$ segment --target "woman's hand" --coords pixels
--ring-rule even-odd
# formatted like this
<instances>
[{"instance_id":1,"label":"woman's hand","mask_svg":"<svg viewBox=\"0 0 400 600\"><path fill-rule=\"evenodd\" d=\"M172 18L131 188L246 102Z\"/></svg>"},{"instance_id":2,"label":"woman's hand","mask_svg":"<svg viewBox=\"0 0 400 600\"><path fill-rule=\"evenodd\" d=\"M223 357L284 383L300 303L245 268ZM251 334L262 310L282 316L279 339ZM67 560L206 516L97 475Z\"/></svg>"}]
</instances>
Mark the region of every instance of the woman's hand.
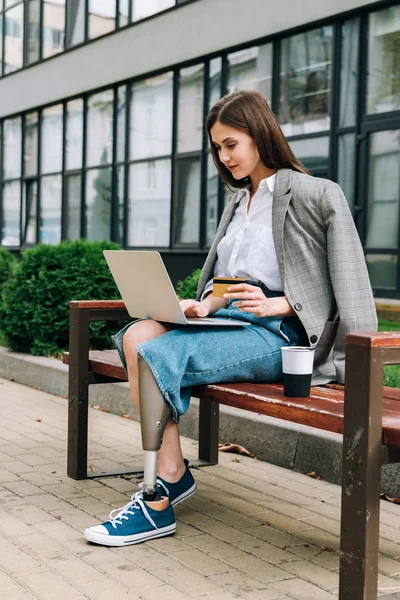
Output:
<instances>
[{"instance_id":1,"label":"woman's hand","mask_svg":"<svg viewBox=\"0 0 400 600\"><path fill-rule=\"evenodd\" d=\"M228 299L241 299L231 304L243 312L252 313L259 317L286 316L291 316L295 314L290 304L284 296L269 298L265 296L260 287L244 283L233 285L227 288L229 292L224 294L224 298Z\"/></svg>"},{"instance_id":2,"label":"woman's hand","mask_svg":"<svg viewBox=\"0 0 400 600\"><path fill-rule=\"evenodd\" d=\"M195 300L190 299L180 300L180 305L186 317L204 317L208 316L209 312L209 308L206 302L199 302Z\"/></svg>"}]
</instances>

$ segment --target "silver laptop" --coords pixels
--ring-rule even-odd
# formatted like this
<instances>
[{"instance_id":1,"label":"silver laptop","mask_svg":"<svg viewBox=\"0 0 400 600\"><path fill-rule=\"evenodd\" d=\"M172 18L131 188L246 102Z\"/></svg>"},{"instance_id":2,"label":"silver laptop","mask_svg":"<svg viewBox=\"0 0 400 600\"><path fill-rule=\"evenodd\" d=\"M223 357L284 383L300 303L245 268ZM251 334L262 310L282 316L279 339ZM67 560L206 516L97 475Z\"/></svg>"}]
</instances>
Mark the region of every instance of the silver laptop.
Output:
<instances>
[{"instance_id":1,"label":"silver laptop","mask_svg":"<svg viewBox=\"0 0 400 600\"><path fill-rule=\"evenodd\" d=\"M103 253L128 312L134 318L149 318L157 321L174 323L184 325L245 326L251 324L237 319L226 319L209 317L187 318L182 311L179 301L159 252L153 251L104 250Z\"/></svg>"}]
</instances>

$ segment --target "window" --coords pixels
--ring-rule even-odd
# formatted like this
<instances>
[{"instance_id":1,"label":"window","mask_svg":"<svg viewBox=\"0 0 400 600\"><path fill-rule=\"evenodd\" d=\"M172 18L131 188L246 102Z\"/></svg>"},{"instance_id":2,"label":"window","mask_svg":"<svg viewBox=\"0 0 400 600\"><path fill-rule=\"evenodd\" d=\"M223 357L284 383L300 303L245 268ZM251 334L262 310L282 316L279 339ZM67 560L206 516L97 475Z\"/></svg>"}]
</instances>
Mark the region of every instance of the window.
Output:
<instances>
[{"instance_id":1,"label":"window","mask_svg":"<svg viewBox=\"0 0 400 600\"><path fill-rule=\"evenodd\" d=\"M174 229L173 241L175 245L181 245L185 244L197 245L199 241L200 203L200 192L201 164L199 158L194 157L190 158L179 159L176 164L176 169L174 201Z\"/></svg>"},{"instance_id":2,"label":"window","mask_svg":"<svg viewBox=\"0 0 400 600\"><path fill-rule=\"evenodd\" d=\"M110 239L111 217L111 167L99 169L92 169L87 172L86 185L86 238L91 241L98 240L106 240Z\"/></svg>"},{"instance_id":3,"label":"window","mask_svg":"<svg viewBox=\"0 0 400 600\"><path fill-rule=\"evenodd\" d=\"M37 176L38 146L38 112L30 113L25 116L25 126L24 131L25 135L24 144L24 176Z\"/></svg>"},{"instance_id":4,"label":"window","mask_svg":"<svg viewBox=\"0 0 400 600\"><path fill-rule=\"evenodd\" d=\"M1 239L1 244L5 246L20 246L20 213L21 199L20 195L21 189L20 181L12 181L3 185L2 193L3 199L2 208L3 206L3 213Z\"/></svg>"},{"instance_id":5,"label":"window","mask_svg":"<svg viewBox=\"0 0 400 600\"><path fill-rule=\"evenodd\" d=\"M290 141L290 146L294 154L311 173L315 176L324 177L328 177L329 161L329 137L316 137L314 138L307 138L302 140Z\"/></svg>"},{"instance_id":6,"label":"window","mask_svg":"<svg viewBox=\"0 0 400 600\"><path fill-rule=\"evenodd\" d=\"M175 5L175 0L132 0L132 21L136 21L152 15L168 8Z\"/></svg>"},{"instance_id":7,"label":"window","mask_svg":"<svg viewBox=\"0 0 400 600\"><path fill-rule=\"evenodd\" d=\"M238 90L258 90L268 102L271 103L272 87L272 44L266 44L258 47L256 46L228 54L228 89L229 93Z\"/></svg>"},{"instance_id":8,"label":"window","mask_svg":"<svg viewBox=\"0 0 400 600\"><path fill-rule=\"evenodd\" d=\"M66 48L72 47L84 41L85 35L85 27L86 13L85 15L86 5L85 0L67 0L67 17Z\"/></svg>"},{"instance_id":9,"label":"window","mask_svg":"<svg viewBox=\"0 0 400 600\"><path fill-rule=\"evenodd\" d=\"M400 175L400 143L399 138L400 130L393 130L371 134L368 197L368 217L366 243L366 248L398 248L398 235Z\"/></svg>"},{"instance_id":10,"label":"window","mask_svg":"<svg viewBox=\"0 0 400 600\"><path fill-rule=\"evenodd\" d=\"M64 223L64 228L63 237L67 239L74 240L79 239L81 236L81 174L73 175L68 175L65 179L64 186L65 190Z\"/></svg>"},{"instance_id":11,"label":"window","mask_svg":"<svg viewBox=\"0 0 400 600\"><path fill-rule=\"evenodd\" d=\"M40 0L29 0L26 4L26 16L28 24L27 27L27 36L26 59L27 65L38 61L40 57Z\"/></svg>"},{"instance_id":12,"label":"window","mask_svg":"<svg viewBox=\"0 0 400 600\"><path fill-rule=\"evenodd\" d=\"M41 120L41 173L51 173L60 172L62 168L62 138L63 116L63 109L61 104L43 109Z\"/></svg>"},{"instance_id":13,"label":"window","mask_svg":"<svg viewBox=\"0 0 400 600\"><path fill-rule=\"evenodd\" d=\"M43 243L58 244L61 240L61 175L49 175L41 178L40 220L39 241Z\"/></svg>"},{"instance_id":14,"label":"window","mask_svg":"<svg viewBox=\"0 0 400 600\"><path fill-rule=\"evenodd\" d=\"M369 32L367 80L367 113L378 113L400 109L400 6L394 6L369 15Z\"/></svg>"},{"instance_id":15,"label":"window","mask_svg":"<svg viewBox=\"0 0 400 600\"><path fill-rule=\"evenodd\" d=\"M90 96L88 100L87 121L87 157L86 155L87 166L96 166L110 164L112 160L113 128L113 97L114 95L112 90L106 90L106 91Z\"/></svg>"},{"instance_id":16,"label":"window","mask_svg":"<svg viewBox=\"0 0 400 600\"><path fill-rule=\"evenodd\" d=\"M342 135L338 139L338 167L337 182L342 188L348 202L351 210L353 210L355 201L354 192L355 194L355 173L356 151L356 141L355 134L351 133Z\"/></svg>"},{"instance_id":17,"label":"window","mask_svg":"<svg viewBox=\"0 0 400 600\"><path fill-rule=\"evenodd\" d=\"M32 245L36 243L37 215L37 202L38 198L37 193L37 180L28 180L24 183L23 190L22 221L22 245Z\"/></svg>"},{"instance_id":18,"label":"window","mask_svg":"<svg viewBox=\"0 0 400 600\"><path fill-rule=\"evenodd\" d=\"M66 108L66 136L65 159L65 165L67 170L80 169L82 165L83 145L83 102L80 98L67 103Z\"/></svg>"},{"instance_id":19,"label":"window","mask_svg":"<svg viewBox=\"0 0 400 600\"><path fill-rule=\"evenodd\" d=\"M157 160L137 163L130 166L129 177L128 229L128 246L165 247L169 246L170 210L171 160Z\"/></svg>"},{"instance_id":20,"label":"window","mask_svg":"<svg viewBox=\"0 0 400 600\"><path fill-rule=\"evenodd\" d=\"M4 13L4 72L9 73L21 68L23 65L23 13L24 11L23 4L19 4Z\"/></svg>"},{"instance_id":21,"label":"window","mask_svg":"<svg viewBox=\"0 0 400 600\"><path fill-rule=\"evenodd\" d=\"M43 43L42 54L43 58L47 58L64 50L65 13L65 0L44 0L43 7Z\"/></svg>"},{"instance_id":22,"label":"window","mask_svg":"<svg viewBox=\"0 0 400 600\"><path fill-rule=\"evenodd\" d=\"M3 178L8 179L19 178L21 175L21 144L22 138L21 121L21 117L15 117L17 118L4 120L3 125Z\"/></svg>"},{"instance_id":23,"label":"window","mask_svg":"<svg viewBox=\"0 0 400 600\"><path fill-rule=\"evenodd\" d=\"M330 128L330 103L332 59L332 39L333 31L332 26L326 26L291 37L282 40L281 49L281 73L279 119L284 134L288 136L325 130Z\"/></svg>"},{"instance_id":24,"label":"window","mask_svg":"<svg viewBox=\"0 0 400 600\"><path fill-rule=\"evenodd\" d=\"M131 91L130 120L130 158L135 160L157 156L170 155L172 148L172 114L173 92L173 76L170 71L157 77L148 79L132 84Z\"/></svg>"},{"instance_id":25,"label":"window","mask_svg":"<svg viewBox=\"0 0 400 600\"><path fill-rule=\"evenodd\" d=\"M178 129L177 152L182 153L202 149L203 123L203 100L204 78L204 65L200 64L192 67L185 68L180 70L179 83Z\"/></svg>"},{"instance_id":26,"label":"window","mask_svg":"<svg viewBox=\"0 0 400 600\"><path fill-rule=\"evenodd\" d=\"M93 39L108 33L115 29L116 15L116 0L89 0L89 39Z\"/></svg>"},{"instance_id":27,"label":"window","mask_svg":"<svg viewBox=\"0 0 400 600\"><path fill-rule=\"evenodd\" d=\"M341 59L340 82L340 106L339 127L354 126L356 119L357 97L357 91L359 76L359 54L358 50L359 46L359 19L354 19L343 23L341 31L341 48L342 54Z\"/></svg>"}]
</instances>

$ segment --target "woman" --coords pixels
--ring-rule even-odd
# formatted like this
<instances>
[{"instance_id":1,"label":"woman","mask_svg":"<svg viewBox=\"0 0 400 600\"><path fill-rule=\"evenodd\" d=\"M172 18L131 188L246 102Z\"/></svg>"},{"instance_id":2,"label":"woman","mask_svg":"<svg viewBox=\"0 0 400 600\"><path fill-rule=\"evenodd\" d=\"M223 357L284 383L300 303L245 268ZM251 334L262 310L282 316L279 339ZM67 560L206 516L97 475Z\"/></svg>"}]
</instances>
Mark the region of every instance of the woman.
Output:
<instances>
[{"instance_id":1,"label":"woman","mask_svg":"<svg viewBox=\"0 0 400 600\"><path fill-rule=\"evenodd\" d=\"M132 397L138 409L138 354L148 364L165 399L172 409L173 419L168 423L158 455L159 492L165 497L159 502L145 503L139 493L108 522L85 530L85 539L106 545L125 545L169 534L175 522L172 506L194 494L196 485L182 455L177 424L180 416L188 409L192 386L223 381L278 381L282 378L281 347L289 345L309 345L315 348L314 385L333 381L344 382L344 342L348 332L376 331L376 313L362 248L345 198L339 186L331 181L312 177L294 156L268 104L258 92L243 91L224 96L211 110L207 119L207 128L214 161L225 183L238 190L226 205L216 236L201 273L196 300L184 300L181 304L186 315L201 317L212 315L240 318L251 322L252 326L243 328L193 327L176 328L172 325L146 320L131 323L113 338L127 369ZM222 299L212 295L212 277L221 275L246 278L246 283L234 285Z\"/></svg>"}]
</instances>

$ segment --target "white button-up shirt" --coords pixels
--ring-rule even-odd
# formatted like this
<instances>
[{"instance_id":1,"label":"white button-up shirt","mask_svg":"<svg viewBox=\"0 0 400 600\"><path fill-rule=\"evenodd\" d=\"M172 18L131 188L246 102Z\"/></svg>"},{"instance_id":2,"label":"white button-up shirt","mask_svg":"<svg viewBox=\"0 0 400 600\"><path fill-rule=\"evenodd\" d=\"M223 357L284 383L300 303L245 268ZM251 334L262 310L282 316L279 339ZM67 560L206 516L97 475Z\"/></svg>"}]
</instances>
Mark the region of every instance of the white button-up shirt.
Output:
<instances>
[{"instance_id":1,"label":"white button-up shirt","mask_svg":"<svg viewBox=\"0 0 400 600\"><path fill-rule=\"evenodd\" d=\"M214 270L214 276L241 277L262 282L270 289L276 291L283 291L272 233L272 208L273 196L276 174L260 181L258 189L253 198L249 210L250 192L247 188L240 189L236 200L238 206L224 236L218 246L217 251L217 259ZM210 280L205 287L201 300L212 288L212 280Z\"/></svg>"}]
</instances>

